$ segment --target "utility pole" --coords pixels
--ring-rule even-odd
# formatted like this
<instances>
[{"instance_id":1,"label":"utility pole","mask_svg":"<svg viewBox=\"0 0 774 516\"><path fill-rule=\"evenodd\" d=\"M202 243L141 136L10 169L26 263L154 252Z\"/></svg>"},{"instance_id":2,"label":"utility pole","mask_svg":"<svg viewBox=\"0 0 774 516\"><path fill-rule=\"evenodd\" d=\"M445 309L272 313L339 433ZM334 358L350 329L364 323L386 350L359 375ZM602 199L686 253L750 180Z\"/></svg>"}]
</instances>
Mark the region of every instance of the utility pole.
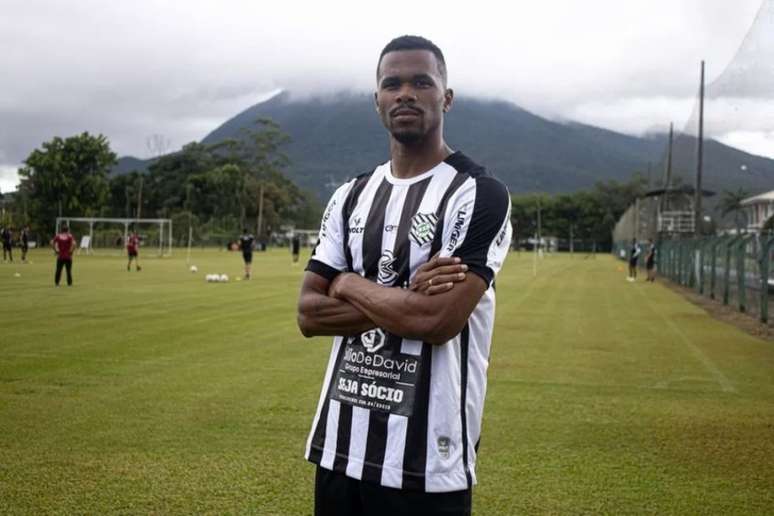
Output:
<instances>
[{"instance_id":1,"label":"utility pole","mask_svg":"<svg viewBox=\"0 0 774 516\"><path fill-rule=\"evenodd\" d=\"M139 183L138 198L137 202L136 219L140 219L141 217L142 195L143 187L143 183L144 177L140 174Z\"/></svg>"},{"instance_id":2,"label":"utility pole","mask_svg":"<svg viewBox=\"0 0 774 516\"><path fill-rule=\"evenodd\" d=\"M264 187L263 182L261 182L259 191L258 210L256 236L260 242L262 230L263 209L264 197Z\"/></svg>"},{"instance_id":3,"label":"utility pole","mask_svg":"<svg viewBox=\"0 0 774 516\"><path fill-rule=\"evenodd\" d=\"M570 236L570 244L569 249L571 256L574 254L574 225L570 224L569 230Z\"/></svg>"},{"instance_id":4,"label":"utility pole","mask_svg":"<svg viewBox=\"0 0 774 516\"><path fill-rule=\"evenodd\" d=\"M668 198L670 193L671 187L673 142L674 135L673 132L673 122L670 122L669 130L668 145L667 159L664 172L665 175L663 187L664 191L661 198L660 207L661 212L665 211L669 208L668 203Z\"/></svg>"},{"instance_id":5,"label":"utility pole","mask_svg":"<svg viewBox=\"0 0 774 516\"><path fill-rule=\"evenodd\" d=\"M651 186L651 174L652 164L649 160L647 167L647 189L650 190Z\"/></svg>"},{"instance_id":6,"label":"utility pole","mask_svg":"<svg viewBox=\"0 0 774 516\"><path fill-rule=\"evenodd\" d=\"M704 105L705 83L705 63L702 59L701 64L700 93L699 112L698 143L696 181L695 185L694 202L695 211L694 220L694 233L697 235L701 233L702 213L702 183L703 161L703 143L704 121Z\"/></svg>"},{"instance_id":7,"label":"utility pole","mask_svg":"<svg viewBox=\"0 0 774 516\"><path fill-rule=\"evenodd\" d=\"M538 243L539 249L542 245L542 235L541 212L541 208L540 199L538 196L537 205L537 221Z\"/></svg>"}]
</instances>

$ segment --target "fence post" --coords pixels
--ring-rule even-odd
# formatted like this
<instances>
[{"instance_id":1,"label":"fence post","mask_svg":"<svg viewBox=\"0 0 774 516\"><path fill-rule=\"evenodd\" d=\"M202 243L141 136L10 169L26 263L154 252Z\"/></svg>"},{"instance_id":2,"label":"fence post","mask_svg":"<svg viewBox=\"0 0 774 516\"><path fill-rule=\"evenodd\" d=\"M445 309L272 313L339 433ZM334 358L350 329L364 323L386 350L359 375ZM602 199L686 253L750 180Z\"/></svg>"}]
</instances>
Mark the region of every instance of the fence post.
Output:
<instances>
[{"instance_id":1,"label":"fence post","mask_svg":"<svg viewBox=\"0 0 774 516\"><path fill-rule=\"evenodd\" d=\"M743 313L746 312L746 285L747 287L745 268L745 262L746 248L747 244L750 240L751 236L745 236L738 242L736 250L737 272L738 305L739 311Z\"/></svg>"},{"instance_id":2,"label":"fence post","mask_svg":"<svg viewBox=\"0 0 774 516\"><path fill-rule=\"evenodd\" d=\"M704 286L705 280L705 256L708 244L712 243L712 238L705 238L699 241L699 252L698 261L699 265L698 284L698 291L700 295L703 295L705 290Z\"/></svg>"},{"instance_id":3,"label":"fence post","mask_svg":"<svg viewBox=\"0 0 774 516\"><path fill-rule=\"evenodd\" d=\"M714 300L715 298L716 273L717 259L717 250L718 246L722 244L724 238L720 237L722 238L717 239L713 239L711 246L711 267L710 284L710 288L709 297Z\"/></svg>"},{"instance_id":4,"label":"fence post","mask_svg":"<svg viewBox=\"0 0 774 516\"><path fill-rule=\"evenodd\" d=\"M769 286L768 282L769 270L770 255L772 248L774 245L774 237L771 237L766 240L761 249L760 264L761 284L760 315L760 319L763 324L768 323L768 292Z\"/></svg>"},{"instance_id":5,"label":"fence post","mask_svg":"<svg viewBox=\"0 0 774 516\"><path fill-rule=\"evenodd\" d=\"M729 302L730 290L730 274L731 258L732 248L735 242L739 237L733 237L727 242L725 251L724 270L724 281L723 304L727 306Z\"/></svg>"}]
</instances>

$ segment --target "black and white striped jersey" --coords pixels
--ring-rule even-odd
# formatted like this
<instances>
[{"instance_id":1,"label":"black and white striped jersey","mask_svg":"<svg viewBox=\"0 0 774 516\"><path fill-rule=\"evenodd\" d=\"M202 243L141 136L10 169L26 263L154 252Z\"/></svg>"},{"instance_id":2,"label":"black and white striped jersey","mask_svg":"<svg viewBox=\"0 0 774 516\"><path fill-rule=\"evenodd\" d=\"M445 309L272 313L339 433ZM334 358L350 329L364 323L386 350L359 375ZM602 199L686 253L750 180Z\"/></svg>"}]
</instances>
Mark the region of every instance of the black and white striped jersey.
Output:
<instances>
[{"instance_id":1,"label":"black and white striped jersey","mask_svg":"<svg viewBox=\"0 0 774 516\"><path fill-rule=\"evenodd\" d=\"M462 332L443 345L433 345L375 329L353 337L335 337L313 425L307 442L306 456L311 462L354 478L390 487L435 492L445 492L466 489L475 483L476 452L480 434L495 307L494 279L507 255L511 239L510 200L506 187L459 151L429 171L407 180L393 177L389 162L341 186L333 195L322 218L319 243L306 269L331 279L340 271L352 271L384 286L407 287L418 267L439 251L442 256L457 256L489 285Z\"/></svg>"}]
</instances>

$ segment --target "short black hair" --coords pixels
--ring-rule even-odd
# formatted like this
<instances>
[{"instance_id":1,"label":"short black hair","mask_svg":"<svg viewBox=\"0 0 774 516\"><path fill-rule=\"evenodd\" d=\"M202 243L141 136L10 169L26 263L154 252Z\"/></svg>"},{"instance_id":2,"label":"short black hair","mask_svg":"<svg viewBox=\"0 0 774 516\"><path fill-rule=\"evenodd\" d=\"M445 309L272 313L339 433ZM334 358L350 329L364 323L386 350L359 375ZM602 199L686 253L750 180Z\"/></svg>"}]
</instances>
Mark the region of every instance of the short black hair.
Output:
<instances>
[{"instance_id":1,"label":"short black hair","mask_svg":"<svg viewBox=\"0 0 774 516\"><path fill-rule=\"evenodd\" d=\"M444 56L440 48L431 41L421 36L409 35L403 35L392 40L384 47L379 57L377 65L377 78L383 57L388 53L396 51L421 50L426 50L432 52L437 61L440 73L445 83L447 80L447 70Z\"/></svg>"}]
</instances>

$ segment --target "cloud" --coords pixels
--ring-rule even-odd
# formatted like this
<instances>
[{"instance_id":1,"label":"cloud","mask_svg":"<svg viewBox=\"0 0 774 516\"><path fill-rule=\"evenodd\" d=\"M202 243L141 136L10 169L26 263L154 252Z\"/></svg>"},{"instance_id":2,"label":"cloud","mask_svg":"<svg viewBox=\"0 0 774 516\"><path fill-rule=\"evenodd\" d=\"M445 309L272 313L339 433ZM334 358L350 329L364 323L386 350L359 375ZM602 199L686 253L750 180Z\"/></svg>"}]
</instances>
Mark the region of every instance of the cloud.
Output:
<instances>
[{"instance_id":1,"label":"cloud","mask_svg":"<svg viewBox=\"0 0 774 516\"><path fill-rule=\"evenodd\" d=\"M106 134L119 155L147 156L145 137L155 133L166 135L175 148L201 138L225 120L282 87L298 97L325 94L338 90L368 91L373 88L376 59L383 45L397 34L418 33L431 38L445 51L452 85L459 94L503 98L545 116L573 119L635 134L687 115L698 86L698 61L708 59L708 78L717 77L735 54L759 6L759 0L650 0L619 0L524 2L399 2L376 10L366 2L151 1L113 2L78 0L71 2L6 0L0 20L0 66L6 79L0 89L0 150L5 156L0 163L19 163L44 140L86 131Z\"/></svg>"},{"instance_id":2,"label":"cloud","mask_svg":"<svg viewBox=\"0 0 774 516\"><path fill-rule=\"evenodd\" d=\"M10 192L16 189L19 180L16 166L0 164L0 193Z\"/></svg>"}]
</instances>

